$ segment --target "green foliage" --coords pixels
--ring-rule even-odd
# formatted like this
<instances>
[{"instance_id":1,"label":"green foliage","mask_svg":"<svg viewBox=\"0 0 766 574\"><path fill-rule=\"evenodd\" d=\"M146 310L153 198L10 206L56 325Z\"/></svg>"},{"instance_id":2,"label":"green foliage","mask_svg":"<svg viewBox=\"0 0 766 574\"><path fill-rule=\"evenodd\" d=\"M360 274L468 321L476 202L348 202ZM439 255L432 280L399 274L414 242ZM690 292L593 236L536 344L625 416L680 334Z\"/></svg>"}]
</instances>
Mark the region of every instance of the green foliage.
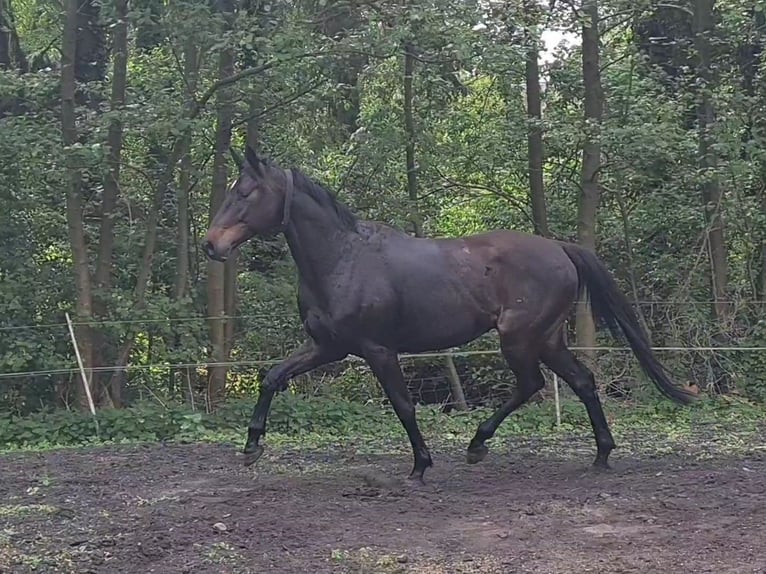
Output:
<instances>
[{"instance_id":1,"label":"green foliage","mask_svg":"<svg viewBox=\"0 0 766 574\"><path fill-rule=\"evenodd\" d=\"M145 403L122 409L103 410L98 412L98 431L90 413L60 410L36 413L26 417L11 416L7 414L0 416L0 448L52 445L70 446L97 442L197 440L216 435L238 433L245 427L252 411L251 400L228 401L213 414L206 414L178 404L162 406L155 403ZM294 436L320 432L335 436L373 433L375 428L390 428L392 421L388 412L362 403L314 396L311 400L288 394L276 399L269 419L269 432Z\"/></svg>"},{"instance_id":2,"label":"green foliage","mask_svg":"<svg viewBox=\"0 0 766 574\"><path fill-rule=\"evenodd\" d=\"M243 439L252 408L252 400L233 400L226 403L212 415L193 411L182 405L161 406L147 403L124 409L107 410L98 412L99 435L90 416L81 412L62 411L39 413L26 417L0 416L0 449L31 449L119 442L226 440L238 442ZM406 436L390 407L327 396L309 397L285 394L275 400L268 422L267 441L288 441L308 447L335 441L348 441L351 436L356 444L368 443L368 449L380 445L406 447ZM639 405L606 401L606 409L618 441L625 435L641 431L663 437L692 436L704 428L707 436L721 435L722 441L728 433L758 428L762 421L762 409L758 404L737 400L707 400L689 407L680 407L666 401L644 402ZM590 438L590 425L584 406L574 398L562 401L562 424L557 428L553 401L546 401L530 405L507 419L495 435L497 440L514 437L543 440L564 433ZM418 408L418 417L423 433L432 443L463 447L479 425L492 413L485 408L461 413L445 414L432 407Z\"/></svg>"},{"instance_id":3,"label":"green foliage","mask_svg":"<svg viewBox=\"0 0 766 574\"><path fill-rule=\"evenodd\" d=\"M234 112L233 142L241 147L252 112L264 151L285 165L295 165L334 190L362 216L406 227L417 210L429 235L453 236L501 227L530 231L524 76L528 32L535 36L550 26L578 35L580 23L566 4L557 3L545 17L524 15L522 2L494 5L438 0L406 5L383 1L374 5L313 2L243 4L227 33L213 2L131 2L127 102L120 110L108 105L112 76L79 87L77 112L80 141L68 151L60 146L60 6L46 1L12 0L17 31L32 68L26 73L0 69L0 239L7 255L0 259L0 375L0 412L19 414L74 404L75 361L63 318L76 299L64 204L65 158L75 158L83 173L84 228L94 268L107 159L109 126L118 118L125 130L110 286L96 327L102 346L101 366L110 367L127 340L133 343L124 395L127 404L152 394L172 403L203 394L206 369L165 367L203 362L211 355L206 312L206 263L197 247L208 222L217 100L213 91L222 50L233 49L236 72L263 65L261 72L226 86ZM665 60L649 53L638 31L644 23L664 17L659 7L603 1L602 79L606 101L602 135L604 191L598 218L598 250L632 299L654 302L638 305L657 345L717 345L721 334L731 346L761 346L766 343L762 248L766 218L763 190L766 173L766 133L763 32L755 17L762 6L737 0L717 4L715 83L708 87L718 115L713 129L717 167L701 171L693 109L699 92L694 71L671 64L696 62L692 43L681 38L665 47L675 55ZM242 248L232 362L269 361L283 357L304 338L295 305L295 271L282 240L259 240ZM550 227L556 237L574 239L583 135L582 66L578 43L549 54L543 69L544 175ZM190 207L191 267L187 296L176 300L179 177L162 199L157 242L145 304L136 309L136 281L156 185L167 166L173 142L187 129L191 135ZM713 176L721 183L729 268L729 294L736 307L731 324L721 325L711 318L709 268L699 184ZM766 362L759 351L715 355L684 353L663 356L679 379L693 381L706 390L714 385L714 370L727 372L739 393L761 400L766 396ZM413 206L405 191L402 59L401 42L411 40L418 51L414 79L419 201ZM332 384L346 397L364 401L380 395L370 377L351 370ZM615 354L599 359L600 378L640 379L633 364ZM479 359L466 366L467 376L493 388L508 382ZM246 369L230 374L230 393L255 392L259 376ZM148 437L175 436L183 420L166 414L162 428L146 428ZM184 54L189 42L197 48L196 89L184 71ZM114 28L114 4L99 3L108 41ZM683 29L685 12L675 10L667 29ZM186 106L207 97L192 119ZM494 348L495 341L483 338L470 348ZM98 376L100 392L109 384L108 374ZM39 372L29 377L10 377L18 372ZM85 416L82 437L91 433Z\"/></svg>"}]
</instances>

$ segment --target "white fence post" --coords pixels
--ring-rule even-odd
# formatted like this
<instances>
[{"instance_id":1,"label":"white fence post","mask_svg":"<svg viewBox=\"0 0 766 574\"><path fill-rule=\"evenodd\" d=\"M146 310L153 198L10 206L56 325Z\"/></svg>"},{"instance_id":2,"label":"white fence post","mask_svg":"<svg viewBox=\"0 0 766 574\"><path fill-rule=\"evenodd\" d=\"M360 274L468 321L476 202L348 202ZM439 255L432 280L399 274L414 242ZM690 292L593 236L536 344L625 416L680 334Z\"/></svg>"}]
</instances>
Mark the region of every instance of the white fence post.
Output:
<instances>
[{"instance_id":1,"label":"white fence post","mask_svg":"<svg viewBox=\"0 0 766 574\"><path fill-rule=\"evenodd\" d=\"M97 435L100 434L98 421L90 387L90 380L87 376L77 342L74 329L68 311L65 316L80 372L83 386L85 391L91 413L93 417Z\"/></svg>"}]
</instances>

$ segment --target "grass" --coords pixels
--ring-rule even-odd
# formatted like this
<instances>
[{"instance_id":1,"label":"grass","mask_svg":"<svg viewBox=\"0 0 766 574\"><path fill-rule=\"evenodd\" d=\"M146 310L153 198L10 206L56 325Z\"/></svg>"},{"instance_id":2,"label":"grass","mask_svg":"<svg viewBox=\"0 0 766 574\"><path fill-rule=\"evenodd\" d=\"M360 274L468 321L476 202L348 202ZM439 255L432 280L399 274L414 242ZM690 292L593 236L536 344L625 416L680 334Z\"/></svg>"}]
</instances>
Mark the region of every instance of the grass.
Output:
<instances>
[{"instance_id":1,"label":"grass","mask_svg":"<svg viewBox=\"0 0 766 574\"><path fill-rule=\"evenodd\" d=\"M701 455L732 454L760 448L757 438L763 434L764 406L741 399L729 397L703 400L684 408L663 400L639 403L604 400L605 412L621 452L652 454L691 449ZM355 403L341 399L305 398L287 395L276 400L264 444L269 452L343 451L347 456L410 452L405 433L391 408ZM51 429L52 422L43 418L37 422L38 428L24 421L33 438L7 442L2 452L31 451L99 445L182 441L232 443L238 447L244 439L251 400L231 402L214 415L203 415L180 408L174 411L138 407L130 411L110 411L110 419L102 423L102 437L77 433L75 445L63 431ZM491 442L493 448L509 443L515 448L533 448L560 456L566 453L579 456L594 449L591 427L584 406L575 399L566 397L562 402L561 426L557 426L553 401L544 401L528 405L505 420ZM432 407L418 407L418 422L431 449L464 449L477 427L491 412L488 408L445 414ZM69 418L60 416L53 421L58 425L81 425L83 414L71 412ZM147 435L146 428L159 420L165 422ZM563 440L568 446L567 450L559 448Z\"/></svg>"},{"instance_id":2,"label":"grass","mask_svg":"<svg viewBox=\"0 0 766 574\"><path fill-rule=\"evenodd\" d=\"M405 564L409 561L407 555L392 556L394 555L381 554L370 548L365 547L355 550L346 550L336 549L331 552L331 562L345 573L352 574L402 574L407 571Z\"/></svg>"},{"instance_id":3,"label":"grass","mask_svg":"<svg viewBox=\"0 0 766 574\"><path fill-rule=\"evenodd\" d=\"M52 514L57 510L55 507L43 504L11 504L9 505L0 505L0 519L7 518L19 517L31 514L38 513Z\"/></svg>"},{"instance_id":4,"label":"grass","mask_svg":"<svg viewBox=\"0 0 766 574\"><path fill-rule=\"evenodd\" d=\"M225 542L216 542L211 545L205 550L202 553L203 559L210 564L225 565L236 565L242 562L244 559L241 554L231 545Z\"/></svg>"},{"instance_id":5,"label":"grass","mask_svg":"<svg viewBox=\"0 0 766 574\"><path fill-rule=\"evenodd\" d=\"M763 424L764 407L739 400L716 401L708 400L686 407L664 404L629 404L606 400L605 408L615 439L621 451L651 455L672 451L693 451L697 454L733 454L761 448L757 439L766 429ZM493 445L508 443L521 447L532 446L535 450L563 455L581 456L583 450L591 452L594 448L590 422L583 405L574 399L562 403L562 424L558 428L555 423L555 410L551 401L533 404L508 417L491 441ZM410 449L406 436L397 419L391 414L383 427L358 428L349 433L315 432L293 434L268 433L263 443L280 451L316 449L323 450L336 448L351 451L361 455L370 454L405 453ZM435 449L449 450L465 448L479 423L490 415L491 411L484 409L463 413L444 414L433 408L420 408L418 414L420 427L430 446ZM232 434L212 436L208 440L230 440L237 444L243 440L244 428ZM563 441L568 445L566 449L559 448Z\"/></svg>"}]
</instances>

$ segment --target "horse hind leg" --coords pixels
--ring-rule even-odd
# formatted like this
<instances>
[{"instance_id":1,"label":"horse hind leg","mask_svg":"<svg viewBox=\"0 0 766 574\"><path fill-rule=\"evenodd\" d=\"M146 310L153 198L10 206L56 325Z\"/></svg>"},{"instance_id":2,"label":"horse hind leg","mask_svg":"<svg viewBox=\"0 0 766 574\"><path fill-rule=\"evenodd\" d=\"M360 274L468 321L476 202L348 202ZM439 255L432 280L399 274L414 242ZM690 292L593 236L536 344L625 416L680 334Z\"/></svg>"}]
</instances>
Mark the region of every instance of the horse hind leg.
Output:
<instances>
[{"instance_id":1,"label":"horse hind leg","mask_svg":"<svg viewBox=\"0 0 766 574\"><path fill-rule=\"evenodd\" d=\"M588 413L592 426L597 446L597 455L594 463L595 467L605 469L609 468L608 459L610 453L615 447L615 443L608 425L597 391L594 375L566 346L563 340L558 341L543 352L542 359L557 375L564 379L584 404Z\"/></svg>"},{"instance_id":2,"label":"horse hind leg","mask_svg":"<svg viewBox=\"0 0 766 574\"><path fill-rule=\"evenodd\" d=\"M517 380L517 384L510 398L486 420L480 424L467 449L467 462L472 465L484 459L488 452L485 442L491 438L507 416L527 402L536 392L543 388L545 381L539 367L539 361L536 354L527 347L515 347L509 344L501 334L501 346L504 357Z\"/></svg>"}]
</instances>

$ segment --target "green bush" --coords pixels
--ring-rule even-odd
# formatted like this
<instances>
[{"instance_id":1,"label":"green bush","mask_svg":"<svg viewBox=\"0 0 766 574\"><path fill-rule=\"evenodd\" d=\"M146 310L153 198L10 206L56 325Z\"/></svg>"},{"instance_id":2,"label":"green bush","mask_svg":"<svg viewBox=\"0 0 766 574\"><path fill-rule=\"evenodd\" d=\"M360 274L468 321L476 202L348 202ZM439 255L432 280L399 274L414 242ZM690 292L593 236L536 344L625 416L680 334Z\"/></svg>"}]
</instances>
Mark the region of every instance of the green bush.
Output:
<instances>
[{"instance_id":1,"label":"green bush","mask_svg":"<svg viewBox=\"0 0 766 574\"><path fill-rule=\"evenodd\" d=\"M145 403L124 409L98 411L98 434L92 418L88 412L62 410L36 413L25 417L0 413L0 449L43 448L54 446L76 446L101 443L216 440L227 439L242 440L254 403L253 397L227 401L211 414L194 411L184 405ZM394 442L406 448L406 435L390 405L356 402L333 396L306 396L284 393L274 399L268 421L269 434L300 440L301 444L311 444L310 437L336 440L340 437L352 437L375 444ZM615 435L643 430L653 433L680 432L692 435L703 429L723 437L735 428L761 428L763 416L762 405L742 399L723 397L717 399L707 399L688 407L682 407L665 400L637 404L605 400L605 409ZM585 407L576 399L562 400L562 426L556 427L553 401L548 400L528 405L507 418L498 430L497 438L520 436L536 439L563 432L586 437L591 433ZM491 408L444 414L436 407L419 407L417 416L421 430L430 443L440 440L466 442L478 425L490 415Z\"/></svg>"},{"instance_id":2,"label":"green bush","mask_svg":"<svg viewBox=\"0 0 766 574\"><path fill-rule=\"evenodd\" d=\"M242 432L246 426L253 408L253 399L240 399L223 404L214 414L206 414L181 405L169 405L165 408L156 404L141 404L125 409L102 410L98 412L98 434L92 417L86 412L62 410L36 413L23 418L8 414L0 415L0 448L13 448L46 445L79 445L98 442L192 440L199 440L217 433ZM289 435L317 432L340 435L373 430L388 425L391 413L375 406L326 397L313 397L309 400L290 394L284 394L275 399L269 417L269 431Z\"/></svg>"}]
</instances>

